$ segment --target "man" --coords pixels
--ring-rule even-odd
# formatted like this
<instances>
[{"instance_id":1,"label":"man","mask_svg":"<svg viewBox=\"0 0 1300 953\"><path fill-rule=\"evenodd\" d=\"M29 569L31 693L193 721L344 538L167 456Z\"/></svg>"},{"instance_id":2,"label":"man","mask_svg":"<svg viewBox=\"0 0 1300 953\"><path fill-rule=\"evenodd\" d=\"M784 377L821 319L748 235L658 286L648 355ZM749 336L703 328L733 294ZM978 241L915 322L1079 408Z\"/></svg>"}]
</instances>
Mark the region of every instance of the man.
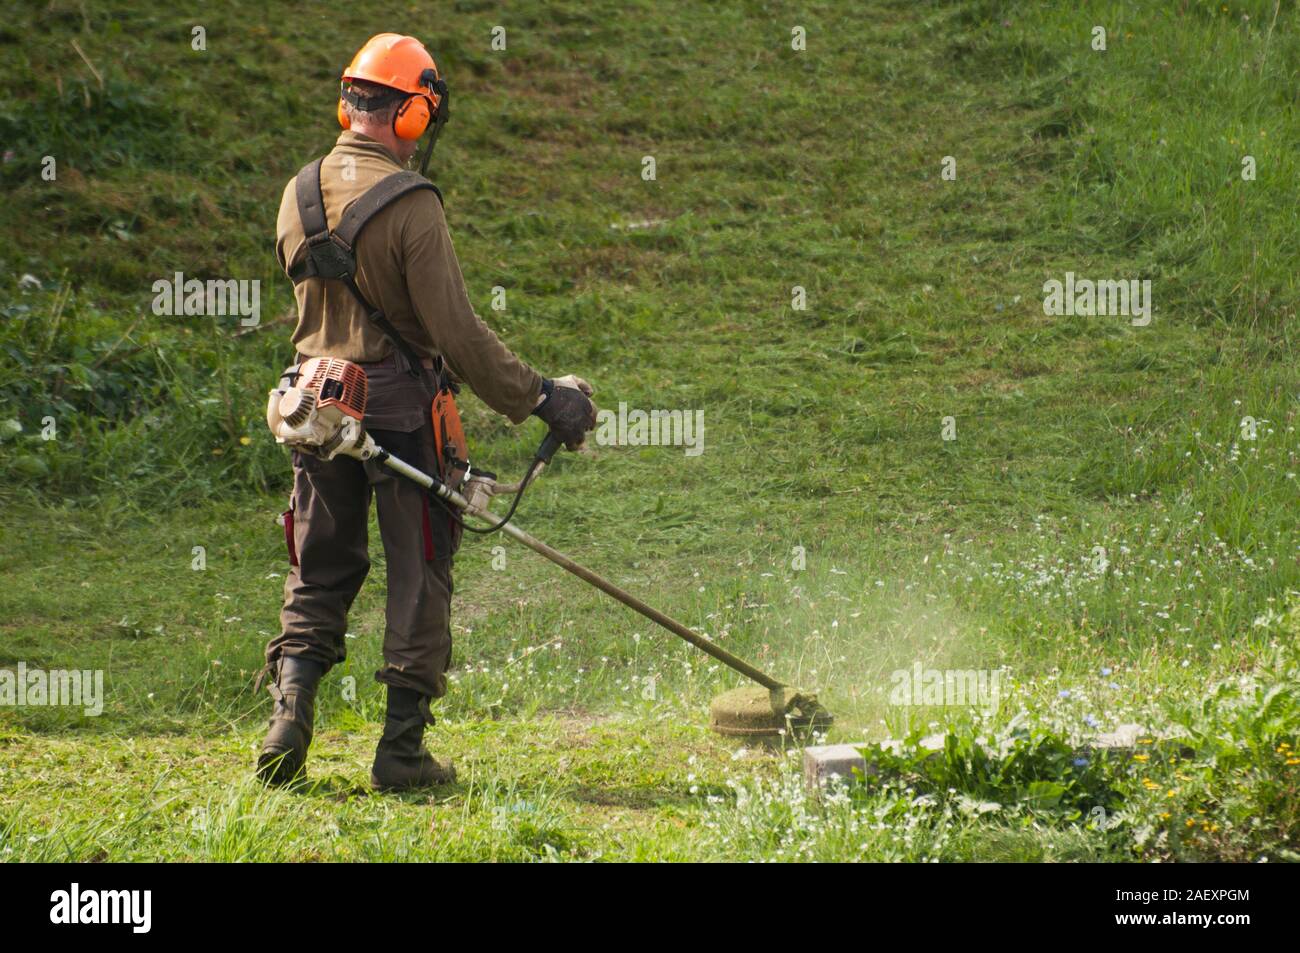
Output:
<instances>
[{"instance_id":1,"label":"man","mask_svg":"<svg viewBox=\"0 0 1300 953\"><path fill-rule=\"evenodd\" d=\"M413 187L366 219L351 249L356 272L350 277L335 272L329 235L346 233L345 211L371 207L356 201L402 168L415 155L421 134L435 137L446 117L447 89L431 56L415 37L382 34L367 41L343 75L338 117L345 130L319 166L309 165L284 191L277 224L277 257L295 283L299 319L292 338L300 361L325 355L355 361L367 371L369 391L364 423L380 445L432 474L440 472L430 405L436 391L456 380L466 383L488 406L518 424L534 413L573 451L596 423L590 385L572 376L549 381L517 358L478 317L470 304L437 191L411 173L396 178ZM450 614L452 555L459 541L459 526L422 488L376 464L343 457L330 460L295 451L293 493L285 524L291 560L281 618L282 631L265 648L275 710L257 763L260 778L278 785L300 779L312 735L315 692L326 670L345 657L346 616L368 571L368 510L373 494L387 563L388 590L382 667L375 677L387 686L387 715L370 778L378 791L425 787L454 780L454 768L433 758L422 743L431 699L444 695L451 654ZM309 234L303 220L318 226Z\"/></svg>"}]
</instances>

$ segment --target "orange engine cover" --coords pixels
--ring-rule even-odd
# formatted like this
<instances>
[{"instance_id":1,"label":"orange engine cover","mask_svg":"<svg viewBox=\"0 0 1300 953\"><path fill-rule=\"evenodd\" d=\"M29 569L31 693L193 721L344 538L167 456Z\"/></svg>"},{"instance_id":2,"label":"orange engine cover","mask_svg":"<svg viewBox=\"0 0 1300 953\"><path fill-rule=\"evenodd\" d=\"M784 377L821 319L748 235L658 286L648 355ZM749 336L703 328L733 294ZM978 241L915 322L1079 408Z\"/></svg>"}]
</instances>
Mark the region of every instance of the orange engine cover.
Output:
<instances>
[{"instance_id":1,"label":"orange engine cover","mask_svg":"<svg viewBox=\"0 0 1300 953\"><path fill-rule=\"evenodd\" d=\"M300 366L298 387L318 393L317 407L337 407L341 412L358 420L363 419L366 405L368 383L365 371L353 362L337 358L320 357L307 360Z\"/></svg>"}]
</instances>

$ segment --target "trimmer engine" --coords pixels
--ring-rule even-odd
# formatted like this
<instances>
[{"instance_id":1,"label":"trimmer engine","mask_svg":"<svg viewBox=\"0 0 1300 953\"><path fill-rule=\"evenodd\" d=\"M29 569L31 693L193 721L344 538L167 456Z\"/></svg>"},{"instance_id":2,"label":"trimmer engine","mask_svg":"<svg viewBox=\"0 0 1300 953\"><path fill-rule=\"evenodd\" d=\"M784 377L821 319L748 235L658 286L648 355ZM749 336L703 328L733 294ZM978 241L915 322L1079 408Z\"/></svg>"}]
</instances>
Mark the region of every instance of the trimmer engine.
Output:
<instances>
[{"instance_id":1,"label":"trimmer engine","mask_svg":"<svg viewBox=\"0 0 1300 953\"><path fill-rule=\"evenodd\" d=\"M340 453L366 460L376 452L375 445L362 428L368 385L364 369L352 362L335 358L313 358L285 370L277 386L268 394L267 423L278 442L331 460Z\"/></svg>"}]
</instances>

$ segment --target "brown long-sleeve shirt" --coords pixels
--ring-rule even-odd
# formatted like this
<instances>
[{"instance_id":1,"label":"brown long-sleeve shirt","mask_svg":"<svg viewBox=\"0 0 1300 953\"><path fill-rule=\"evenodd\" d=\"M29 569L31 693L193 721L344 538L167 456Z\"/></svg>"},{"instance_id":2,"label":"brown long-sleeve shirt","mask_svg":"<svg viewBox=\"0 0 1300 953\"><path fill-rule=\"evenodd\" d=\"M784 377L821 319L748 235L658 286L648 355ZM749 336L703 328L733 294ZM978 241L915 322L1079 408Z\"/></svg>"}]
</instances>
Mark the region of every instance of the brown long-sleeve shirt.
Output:
<instances>
[{"instance_id":1,"label":"brown long-sleeve shirt","mask_svg":"<svg viewBox=\"0 0 1300 953\"><path fill-rule=\"evenodd\" d=\"M432 192L422 188L403 197L374 216L358 237L356 282L369 302L378 307L417 353L430 358L441 354L456 377L465 382L488 406L519 424L530 415L540 394L542 376L514 355L473 311L440 202ZM332 356L363 363L381 360L394 349L386 335L369 320L343 282L309 277L294 288L300 316L291 341L303 357ZM335 229L348 205L380 180L402 168L385 146L359 133L344 131L321 165L321 186L328 225ZM294 180L289 180L278 215L276 252L282 268L305 255L305 238L297 206Z\"/></svg>"}]
</instances>

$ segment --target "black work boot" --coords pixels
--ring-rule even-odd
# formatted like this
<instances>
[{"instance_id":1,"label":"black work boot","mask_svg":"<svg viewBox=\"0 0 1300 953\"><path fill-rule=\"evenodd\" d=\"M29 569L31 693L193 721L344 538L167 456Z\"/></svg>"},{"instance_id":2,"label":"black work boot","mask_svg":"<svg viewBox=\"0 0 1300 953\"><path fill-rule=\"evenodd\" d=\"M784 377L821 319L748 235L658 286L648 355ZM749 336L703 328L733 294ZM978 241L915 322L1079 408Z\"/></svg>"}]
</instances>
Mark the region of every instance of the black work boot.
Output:
<instances>
[{"instance_id":1,"label":"black work boot","mask_svg":"<svg viewBox=\"0 0 1300 953\"><path fill-rule=\"evenodd\" d=\"M426 703L416 690L388 686L387 713L384 731L377 748L371 775L371 787L378 791L406 790L429 787L454 781L457 775L450 762L440 763L431 756L422 743L425 725L434 723Z\"/></svg>"},{"instance_id":2,"label":"black work boot","mask_svg":"<svg viewBox=\"0 0 1300 953\"><path fill-rule=\"evenodd\" d=\"M301 779L309 745L313 734L314 701L318 685L327 667L318 661L282 655L275 664L275 677L268 689L275 701L269 728L258 759L257 774L267 785L284 785Z\"/></svg>"}]
</instances>

